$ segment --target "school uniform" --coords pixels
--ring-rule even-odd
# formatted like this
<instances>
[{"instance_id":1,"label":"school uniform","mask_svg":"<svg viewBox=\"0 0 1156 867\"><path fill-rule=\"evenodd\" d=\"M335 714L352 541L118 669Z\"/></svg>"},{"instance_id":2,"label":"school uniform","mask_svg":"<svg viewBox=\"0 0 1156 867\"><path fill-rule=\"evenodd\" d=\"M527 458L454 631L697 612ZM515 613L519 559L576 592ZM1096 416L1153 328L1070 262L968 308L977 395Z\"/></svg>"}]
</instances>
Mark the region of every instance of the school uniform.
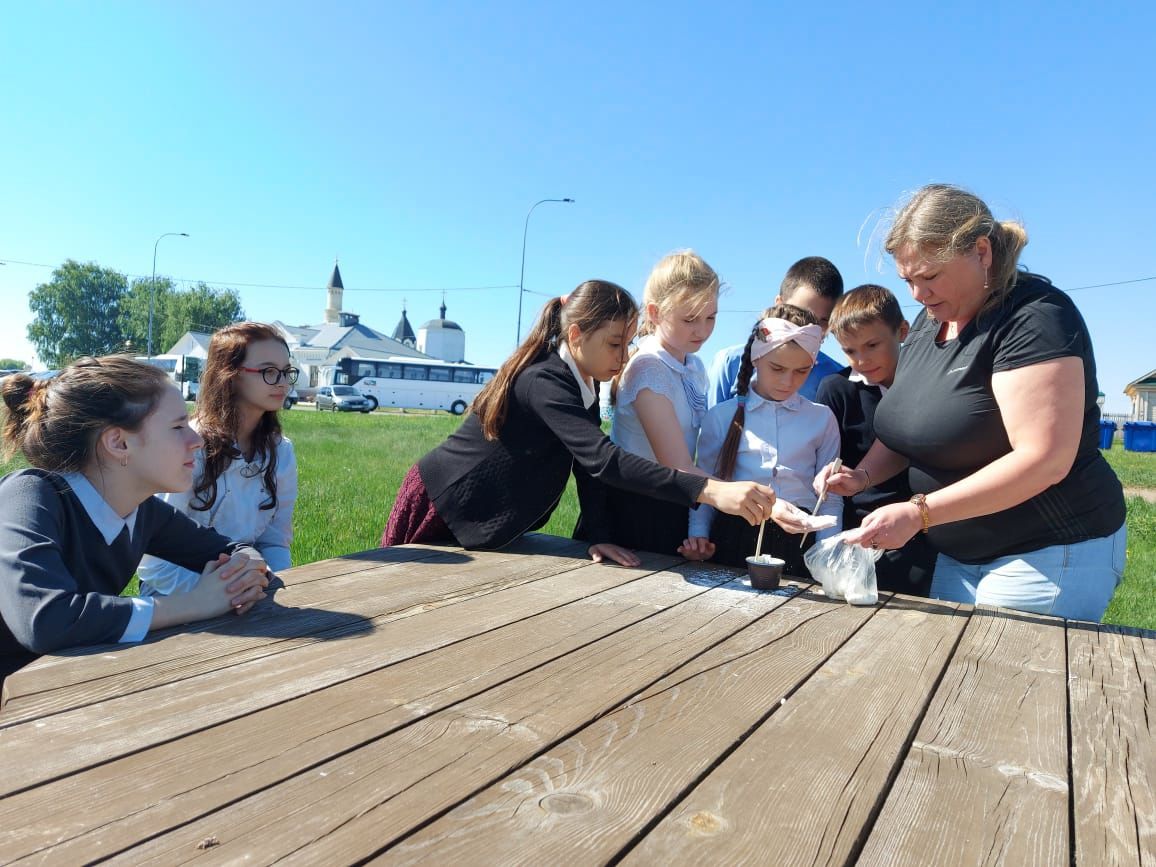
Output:
<instances>
[{"instance_id":1,"label":"school uniform","mask_svg":"<svg viewBox=\"0 0 1156 867\"><path fill-rule=\"evenodd\" d=\"M847 367L837 374L825 378L820 386L817 401L831 409L837 420L842 435L841 458L847 468L857 467L875 441L874 422L875 410L887 388L871 384ZM922 596L929 594L937 553L928 544L926 534L918 533L900 549L885 551L876 564L877 583L880 589ZM858 528L865 517L880 506L909 501L913 493L905 470L844 500L843 529Z\"/></svg>"},{"instance_id":2,"label":"school uniform","mask_svg":"<svg viewBox=\"0 0 1156 867\"><path fill-rule=\"evenodd\" d=\"M640 341L638 350L631 358L620 377L610 436L612 442L634 455L658 462L634 403L642 391L646 390L667 399L673 409L689 455L694 457L700 427L706 408L705 392L707 381L705 366L696 355L688 354L682 363L664 349L656 336L648 335ZM612 542L628 548L674 554L687 536L687 510L684 505L616 488L607 490L606 503Z\"/></svg>"},{"instance_id":3,"label":"school uniform","mask_svg":"<svg viewBox=\"0 0 1156 867\"><path fill-rule=\"evenodd\" d=\"M191 569L200 569L223 553L232 553L243 548L212 530L200 527L154 496L150 497L125 519L120 517L81 473L60 474L33 468L10 473L0 483L0 679L44 653L79 645L140 641L147 635L152 620L154 601L120 596L146 551Z\"/></svg>"},{"instance_id":4,"label":"school uniform","mask_svg":"<svg viewBox=\"0 0 1156 867\"><path fill-rule=\"evenodd\" d=\"M829 495L820 508L814 511L817 498L811 485L818 469L837 458L840 446L839 429L830 409L812 402L797 393L782 401L766 400L752 389L748 393L744 424L732 479L757 482L771 486L777 497L813 514L836 517L835 526L808 535L805 546L800 546L802 535L786 533L771 520L767 520L762 551L786 560L786 573L809 578L801 556L814 542L839 533L843 506L840 496ZM745 566L745 558L754 554L759 530L743 520L702 506L688 516L691 536L710 538L716 545L715 561L730 566ZM697 465L706 472L716 473L719 457L739 400L731 398L708 409L700 433Z\"/></svg>"},{"instance_id":5,"label":"school uniform","mask_svg":"<svg viewBox=\"0 0 1156 867\"><path fill-rule=\"evenodd\" d=\"M606 518L604 484L691 506L706 485L706 478L672 470L634 456L614 445L600 430L596 394L580 375L565 343L519 373L511 390L505 422L496 440L486 440L479 419L472 413L448 439L418 461L403 486L408 492L405 500L398 499L382 540L383 545L440 539L405 532L406 528L443 523L452 538L465 548L496 549L547 523L563 492L573 470L584 517L583 537L594 543L610 539ZM429 504L423 512L422 498ZM436 522L427 512L436 512Z\"/></svg>"}]
</instances>

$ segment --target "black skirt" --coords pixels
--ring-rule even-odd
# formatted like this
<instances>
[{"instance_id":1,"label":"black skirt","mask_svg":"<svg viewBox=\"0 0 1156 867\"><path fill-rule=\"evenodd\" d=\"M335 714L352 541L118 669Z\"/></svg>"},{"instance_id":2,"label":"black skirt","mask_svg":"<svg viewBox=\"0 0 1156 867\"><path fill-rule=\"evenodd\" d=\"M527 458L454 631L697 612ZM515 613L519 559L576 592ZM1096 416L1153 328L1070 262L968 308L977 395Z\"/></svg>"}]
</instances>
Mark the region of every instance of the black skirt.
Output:
<instances>
[{"instance_id":1,"label":"black skirt","mask_svg":"<svg viewBox=\"0 0 1156 867\"><path fill-rule=\"evenodd\" d=\"M676 555L688 532L688 507L620 489L607 487L606 495L607 522L610 528L610 539L591 539L581 515L573 536L593 543L607 542L631 549Z\"/></svg>"}]
</instances>

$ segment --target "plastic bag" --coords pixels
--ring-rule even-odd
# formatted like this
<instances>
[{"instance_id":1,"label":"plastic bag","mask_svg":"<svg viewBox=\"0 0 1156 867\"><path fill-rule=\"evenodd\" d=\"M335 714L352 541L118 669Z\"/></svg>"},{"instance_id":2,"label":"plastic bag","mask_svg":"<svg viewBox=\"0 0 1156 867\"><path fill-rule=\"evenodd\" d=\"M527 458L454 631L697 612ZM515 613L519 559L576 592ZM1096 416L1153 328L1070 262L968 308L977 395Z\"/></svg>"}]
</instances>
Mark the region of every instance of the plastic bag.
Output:
<instances>
[{"instance_id":1,"label":"plastic bag","mask_svg":"<svg viewBox=\"0 0 1156 867\"><path fill-rule=\"evenodd\" d=\"M804 561L814 578L821 582L825 594L832 599L844 599L852 605L874 605L879 601L875 570L875 563L882 554L882 550L868 549L856 544L844 544L843 539L845 532L818 542L804 554Z\"/></svg>"}]
</instances>

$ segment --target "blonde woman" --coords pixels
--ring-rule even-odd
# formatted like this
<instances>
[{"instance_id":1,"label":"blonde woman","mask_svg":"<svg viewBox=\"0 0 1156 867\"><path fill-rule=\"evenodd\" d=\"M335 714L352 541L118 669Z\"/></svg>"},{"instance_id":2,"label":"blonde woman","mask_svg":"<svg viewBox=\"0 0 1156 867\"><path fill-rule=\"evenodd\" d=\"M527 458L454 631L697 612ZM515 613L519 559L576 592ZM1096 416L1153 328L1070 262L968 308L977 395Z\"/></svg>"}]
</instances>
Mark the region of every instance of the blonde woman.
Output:
<instances>
[{"instance_id":1,"label":"blonde woman","mask_svg":"<svg viewBox=\"0 0 1156 867\"><path fill-rule=\"evenodd\" d=\"M874 419L877 441L856 468L831 475L831 490L848 497L906 470L914 495L909 502L884 506L869 514L849 540L887 550L897 549L922 532L939 552L932 583L932 597L1099 621L1123 572L1125 551L1125 506L1120 483L1099 450L1096 366L1089 331L1073 301L1044 278L1018 269L1018 258L1028 238L1021 224L994 220L989 207L972 192L937 183L920 189L899 211L884 244L915 299L924 306L903 346L893 384L879 403Z\"/></svg>"}]
</instances>

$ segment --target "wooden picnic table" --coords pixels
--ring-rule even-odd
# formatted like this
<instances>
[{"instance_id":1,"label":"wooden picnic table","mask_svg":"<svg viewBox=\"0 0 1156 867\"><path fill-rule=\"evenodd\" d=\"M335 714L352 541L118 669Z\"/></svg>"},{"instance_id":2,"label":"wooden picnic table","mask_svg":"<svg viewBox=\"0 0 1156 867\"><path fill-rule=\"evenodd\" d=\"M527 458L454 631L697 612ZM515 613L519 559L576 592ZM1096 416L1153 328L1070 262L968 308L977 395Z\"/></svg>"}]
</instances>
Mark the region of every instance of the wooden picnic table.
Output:
<instances>
[{"instance_id":1,"label":"wooden picnic table","mask_svg":"<svg viewBox=\"0 0 1156 867\"><path fill-rule=\"evenodd\" d=\"M649 554L638 569L591 563L578 543L554 537L532 536L499 553L416 546L372 551L294 568L274 594L248 616L223 618L131 646L107 646L44 658L8 679L0 723L0 862L171 864L182 861L323 864L377 861L386 863L871 864L1156 864L1156 639L1149 633L885 594L875 607L851 607L794 581L771 593L753 591L736 571Z\"/></svg>"}]
</instances>

